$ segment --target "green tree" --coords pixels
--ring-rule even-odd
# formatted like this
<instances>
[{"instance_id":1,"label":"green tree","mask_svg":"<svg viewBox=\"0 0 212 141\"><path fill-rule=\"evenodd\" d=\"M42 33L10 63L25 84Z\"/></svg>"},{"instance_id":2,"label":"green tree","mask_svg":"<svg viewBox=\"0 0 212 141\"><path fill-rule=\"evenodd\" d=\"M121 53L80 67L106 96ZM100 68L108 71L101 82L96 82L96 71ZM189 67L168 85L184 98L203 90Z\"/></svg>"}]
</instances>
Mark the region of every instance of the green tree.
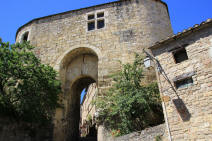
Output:
<instances>
[{"instance_id":1,"label":"green tree","mask_svg":"<svg viewBox=\"0 0 212 141\"><path fill-rule=\"evenodd\" d=\"M143 67L143 60L141 56L137 55L133 64L127 64L123 65L123 69L112 77L113 79L112 86L106 93L99 96L98 97L95 103L99 112L99 122L102 122L107 128L111 130L113 135L121 135L129 133L135 131L139 131L149 126L153 126L163 122L163 116L160 98L158 87L156 82L152 82L144 85L141 83L148 80L145 79L145 73Z\"/></svg>"},{"instance_id":2,"label":"green tree","mask_svg":"<svg viewBox=\"0 0 212 141\"><path fill-rule=\"evenodd\" d=\"M60 91L61 93L60 82L56 79L57 73L53 69L53 68L47 65L41 64L41 61L32 53L33 46L30 45L29 42L19 43L12 45L5 43L0 39L0 114L11 117L14 119L28 122L33 123L38 123L42 124L51 121L55 108L59 106L58 102L59 96Z\"/></svg>"}]
</instances>

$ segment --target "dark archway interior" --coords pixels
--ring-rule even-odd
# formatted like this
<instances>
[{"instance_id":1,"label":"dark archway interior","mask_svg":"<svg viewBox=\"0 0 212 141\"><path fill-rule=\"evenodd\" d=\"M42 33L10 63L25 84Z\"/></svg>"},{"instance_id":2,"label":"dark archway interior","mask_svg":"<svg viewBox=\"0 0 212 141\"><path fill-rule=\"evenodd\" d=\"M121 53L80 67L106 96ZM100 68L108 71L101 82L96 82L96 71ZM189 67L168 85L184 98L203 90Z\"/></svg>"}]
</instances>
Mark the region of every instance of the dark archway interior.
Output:
<instances>
[{"instance_id":1,"label":"dark archway interior","mask_svg":"<svg viewBox=\"0 0 212 141\"><path fill-rule=\"evenodd\" d=\"M75 81L71 87L69 109L67 120L68 120L68 125L67 132L68 138L67 136L67 141L78 141L79 139L79 131L80 113L80 97L81 93L84 88L88 88L88 87L91 83L95 83L95 80L93 78L86 76L87 77L83 77Z\"/></svg>"},{"instance_id":2,"label":"dark archway interior","mask_svg":"<svg viewBox=\"0 0 212 141\"><path fill-rule=\"evenodd\" d=\"M82 141L97 141L97 131L95 125L96 127L95 123L93 126L89 127L89 134L85 137L83 137L79 140Z\"/></svg>"},{"instance_id":3,"label":"dark archway interior","mask_svg":"<svg viewBox=\"0 0 212 141\"><path fill-rule=\"evenodd\" d=\"M89 134L85 137L88 139L92 139L92 141L97 141L97 131L95 126L97 125L95 124L89 128Z\"/></svg>"}]
</instances>

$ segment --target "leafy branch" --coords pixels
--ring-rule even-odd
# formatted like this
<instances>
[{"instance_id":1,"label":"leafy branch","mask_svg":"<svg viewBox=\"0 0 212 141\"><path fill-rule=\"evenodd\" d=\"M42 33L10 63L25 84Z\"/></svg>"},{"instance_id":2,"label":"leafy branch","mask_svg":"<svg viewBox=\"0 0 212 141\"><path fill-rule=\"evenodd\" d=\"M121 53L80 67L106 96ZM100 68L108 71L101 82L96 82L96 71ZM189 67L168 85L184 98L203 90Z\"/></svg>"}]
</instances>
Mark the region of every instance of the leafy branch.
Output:
<instances>
[{"instance_id":1,"label":"leafy branch","mask_svg":"<svg viewBox=\"0 0 212 141\"><path fill-rule=\"evenodd\" d=\"M143 67L143 59L140 55L136 55L135 60L132 64L124 64L122 71L112 77L113 79L113 83L112 87L108 89L106 93L102 95L99 95L95 103L99 112L99 122L104 124L108 129L112 131L113 134L117 135L121 135L129 133L135 131L139 131L149 126L153 126L159 124L163 122L163 116L161 104L158 87L156 82L152 81L144 85L143 82L148 82L146 73L150 70L145 70Z\"/></svg>"},{"instance_id":2,"label":"leafy branch","mask_svg":"<svg viewBox=\"0 0 212 141\"><path fill-rule=\"evenodd\" d=\"M2 115L9 116L16 119L32 123L38 123L42 124L51 121L55 108L59 106L58 102L59 98L59 94L61 91L60 85L60 81L56 79L57 73L53 68L47 65L42 64L40 60L36 57L32 51L34 47L29 44L29 42L19 43L12 45L5 43L0 39L0 114Z\"/></svg>"}]
</instances>

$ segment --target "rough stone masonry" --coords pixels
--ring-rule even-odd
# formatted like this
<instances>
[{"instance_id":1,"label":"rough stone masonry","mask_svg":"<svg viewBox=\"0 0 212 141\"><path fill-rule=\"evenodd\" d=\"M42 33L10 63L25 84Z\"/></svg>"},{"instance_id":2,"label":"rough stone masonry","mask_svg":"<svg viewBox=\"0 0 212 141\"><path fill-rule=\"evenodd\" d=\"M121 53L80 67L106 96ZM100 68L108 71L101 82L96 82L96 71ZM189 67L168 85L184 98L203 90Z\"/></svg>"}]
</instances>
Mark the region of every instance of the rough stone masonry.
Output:
<instances>
[{"instance_id":1,"label":"rough stone masonry","mask_svg":"<svg viewBox=\"0 0 212 141\"><path fill-rule=\"evenodd\" d=\"M156 63L157 68L158 72L158 81L160 89L161 94L164 102L165 103L163 109L166 116L168 128L170 132L170 139L174 141L212 141L212 52L212 20L210 19L200 24L193 27L166 40L162 41L155 45L150 48L154 56L155 56L159 63Z\"/></svg>"},{"instance_id":2,"label":"rough stone masonry","mask_svg":"<svg viewBox=\"0 0 212 141\"><path fill-rule=\"evenodd\" d=\"M49 64L52 66L59 72L63 90L61 97L64 108L58 109L56 111L54 123L54 141L77 140L79 133L80 103L80 92L90 84L96 82L98 86L98 91L101 95L110 84L109 77L110 74L120 70L121 66L120 62L125 63L133 61L134 57L134 53L142 53L143 48L148 47L161 40L173 34L168 11L167 5L163 2L159 0L122 0L114 2L80 9L57 14L35 19L29 22L18 29L16 38L16 42L19 42L23 40L28 40L36 47L34 51L43 63Z\"/></svg>"}]
</instances>

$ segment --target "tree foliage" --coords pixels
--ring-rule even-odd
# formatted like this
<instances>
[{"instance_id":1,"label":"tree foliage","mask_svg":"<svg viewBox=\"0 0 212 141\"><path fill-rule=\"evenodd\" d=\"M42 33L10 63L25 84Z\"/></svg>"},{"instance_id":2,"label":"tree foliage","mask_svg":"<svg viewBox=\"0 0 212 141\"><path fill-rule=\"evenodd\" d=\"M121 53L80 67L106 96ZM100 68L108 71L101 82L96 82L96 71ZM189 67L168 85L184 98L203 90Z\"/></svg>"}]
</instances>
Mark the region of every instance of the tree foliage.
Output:
<instances>
[{"instance_id":1,"label":"tree foliage","mask_svg":"<svg viewBox=\"0 0 212 141\"><path fill-rule=\"evenodd\" d=\"M3 43L0 39L0 114L8 116L18 120L24 121L32 123L36 122L41 124L51 120L55 108L59 106L58 102L59 94L61 90L60 86L60 82L56 79L57 73L53 69L53 68L47 65L41 64L41 61L34 55L32 51L33 47L28 43L30 42L19 43L12 45L8 43Z\"/></svg>"},{"instance_id":2,"label":"tree foliage","mask_svg":"<svg viewBox=\"0 0 212 141\"><path fill-rule=\"evenodd\" d=\"M99 96L96 101L96 105L99 112L99 121L104 123L105 126L112 131L112 134L117 135L121 135L129 133L135 131L139 131L149 126L152 126L163 122L163 116L161 104L158 87L156 82L153 82L146 85L142 85L141 81L145 81L145 75L143 67L143 60L141 56L136 55L135 60L133 64L127 64L123 65L123 69L117 74L113 76L113 83L111 88L104 94Z\"/></svg>"}]
</instances>

